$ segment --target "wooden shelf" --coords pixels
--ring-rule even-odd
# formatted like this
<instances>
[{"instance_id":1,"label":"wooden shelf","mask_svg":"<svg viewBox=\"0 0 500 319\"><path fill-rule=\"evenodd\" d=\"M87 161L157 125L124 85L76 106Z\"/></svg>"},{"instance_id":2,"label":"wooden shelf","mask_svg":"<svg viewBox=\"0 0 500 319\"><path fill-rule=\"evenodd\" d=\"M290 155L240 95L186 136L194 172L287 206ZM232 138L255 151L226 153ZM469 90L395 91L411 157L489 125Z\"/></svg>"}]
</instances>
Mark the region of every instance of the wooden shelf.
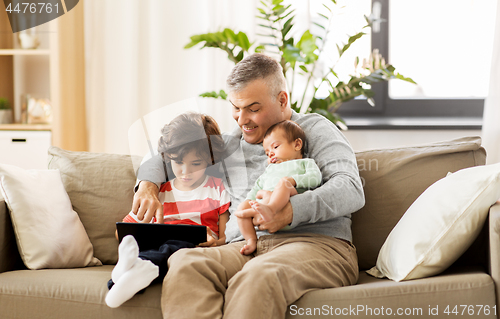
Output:
<instances>
[{"instance_id":1,"label":"wooden shelf","mask_svg":"<svg viewBox=\"0 0 500 319\"><path fill-rule=\"evenodd\" d=\"M8 130L15 131L50 131L51 129L51 125L49 124L0 124L0 131Z\"/></svg>"},{"instance_id":2,"label":"wooden shelf","mask_svg":"<svg viewBox=\"0 0 500 319\"><path fill-rule=\"evenodd\" d=\"M50 50L46 49L34 49L30 50L26 49L0 49L0 55L48 55L50 54Z\"/></svg>"}]
</instances>

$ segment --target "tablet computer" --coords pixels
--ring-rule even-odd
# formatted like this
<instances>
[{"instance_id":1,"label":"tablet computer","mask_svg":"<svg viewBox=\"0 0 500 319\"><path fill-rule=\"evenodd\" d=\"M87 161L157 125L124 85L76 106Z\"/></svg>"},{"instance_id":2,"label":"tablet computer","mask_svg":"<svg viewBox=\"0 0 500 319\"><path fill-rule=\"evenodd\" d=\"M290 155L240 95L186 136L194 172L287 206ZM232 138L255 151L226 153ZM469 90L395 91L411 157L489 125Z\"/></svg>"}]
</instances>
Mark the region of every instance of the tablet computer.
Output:
<instances>
[{"instance_id":1,"label":"tablet computer","mask_svg":"<svg viewBox=\"0 0 500 319\"><path fill-rule=\"evenodd\" d=\"M207 241L207 231L205 226L190 225L142 223L133 223L117 222L116 225L120 243L124 236L130 235L134 236L138 244L140 251L144 251L152 249L157 249L168 240L180 240L192 243L196 245Z\"/></svg>"}]
</instances>

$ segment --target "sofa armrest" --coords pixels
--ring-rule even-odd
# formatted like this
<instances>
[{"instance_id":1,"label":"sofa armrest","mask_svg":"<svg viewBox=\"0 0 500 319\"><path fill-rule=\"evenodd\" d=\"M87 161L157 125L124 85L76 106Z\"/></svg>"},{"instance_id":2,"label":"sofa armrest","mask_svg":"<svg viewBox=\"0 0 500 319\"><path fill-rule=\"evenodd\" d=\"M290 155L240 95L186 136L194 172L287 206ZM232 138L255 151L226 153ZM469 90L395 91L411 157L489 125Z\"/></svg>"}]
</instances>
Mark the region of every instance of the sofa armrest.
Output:
<instances>
[{"instance_id":1,"label":"sofa armrest","mask_svg":"<svg viewBox=\"0 0 500 319\"><path fill-rule=\"evenodd\" d=\"M489 215L489 271L492 278L495 284L496 291L497 305L500 305L500 200L490 208ZM500 319L500 313L499 316Z\"/></svg>"},{"instance_id":2,"label":"sofa armrest","mask_svg":"<svg viewBox=\"0 0 500 319\"><path fill-rule=\"evenodd\" d=\"M20 257L17 249L17 245L14 232L11 221L7 206L4 200L0 194L0 273L16 269L20 263Z\"/></svg>"}]
</instances>

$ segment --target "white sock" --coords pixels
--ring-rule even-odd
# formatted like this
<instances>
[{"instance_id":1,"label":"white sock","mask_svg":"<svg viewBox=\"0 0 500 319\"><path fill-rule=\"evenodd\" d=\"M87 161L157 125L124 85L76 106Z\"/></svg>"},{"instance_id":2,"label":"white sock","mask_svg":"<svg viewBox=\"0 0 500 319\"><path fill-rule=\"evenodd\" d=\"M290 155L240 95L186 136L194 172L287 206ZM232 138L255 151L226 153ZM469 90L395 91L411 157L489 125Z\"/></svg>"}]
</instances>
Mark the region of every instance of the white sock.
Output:
<instances>
[{"instance_id":1,"label":"white sock","mask_svg":"<svg viewBox=\"0 0 500 319\"><path fill-rule=\"evenodd\" d=\"M159 274L159 268L150 261L148 260L143 260L138 258L132 267L121 276L108 293L105 299L107 305L112 308L118 307L131 298L138 292L149 285Z\"/></svg>"},{"instance_id":2,"label":"white sock","mask_svg":"<svg viewBox=\"0 0 500 319\"><path fill-rule=\"evenodd\" d=\"M111 278L114 283L116 283L124 273L131 269L134 264L138 258L139 250L138 245L134 237L130 235L126 235L122 240L118 248L118 255L119 259L111 274Z\"/></svg>"}]
</instances>

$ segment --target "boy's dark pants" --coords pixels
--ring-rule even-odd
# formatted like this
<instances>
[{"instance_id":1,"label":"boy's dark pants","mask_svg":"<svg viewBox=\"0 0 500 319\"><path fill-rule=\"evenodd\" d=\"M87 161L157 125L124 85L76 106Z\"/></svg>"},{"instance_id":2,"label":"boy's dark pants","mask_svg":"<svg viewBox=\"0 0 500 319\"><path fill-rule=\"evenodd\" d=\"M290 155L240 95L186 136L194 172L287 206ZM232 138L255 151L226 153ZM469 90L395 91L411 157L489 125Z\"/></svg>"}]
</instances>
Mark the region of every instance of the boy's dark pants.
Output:
<instances>
[{"instance_id":1,"label":"boy's dark pants","mask_svg":"<svg viewBox=\"0 0 500 319\"><path fill-rule=\"evenodd\" d=\"M138 257L144 260L149 260L154 264L159 267L159 276L152 282L162 282L167 273L168 269L168 258L174 253L180 249L185 248L193 248L196 246L191 243L183 241L175 240L168 240L156 250L148 250L143 252L139 252ZM109 290L114 284L114 282L110 279L107 284ZM145 290L143 290L138 293L141 293Z\"/></svg>"}]
</instances>

